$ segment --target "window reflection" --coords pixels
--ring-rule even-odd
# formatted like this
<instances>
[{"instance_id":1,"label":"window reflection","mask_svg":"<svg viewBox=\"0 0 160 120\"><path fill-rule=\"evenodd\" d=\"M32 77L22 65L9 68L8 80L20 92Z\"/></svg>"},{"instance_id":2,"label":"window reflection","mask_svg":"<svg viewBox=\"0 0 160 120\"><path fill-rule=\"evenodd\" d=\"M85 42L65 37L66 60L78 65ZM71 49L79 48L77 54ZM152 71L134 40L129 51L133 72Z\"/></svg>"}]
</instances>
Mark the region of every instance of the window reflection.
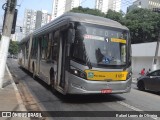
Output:
<instances>
[{"instance_id":1,"label":"window reflection","mask_svg":"<svg viewBox=\"0 0 160 120\"><path fill-rule=\"evenodd\" d=\"M99 65L97 64L104 65L125 65L126 63L126 58L127 46L126 48L127 42L127 38L128 34L126 30L124 30L112 28L102 26L98 26L89 24L85 25L77 24L76 28L74 29L76 30L75 37L75 41L73 45L73 55L72 57L80 62L86 62L86 56L88 57L90 62L94 65L94 64Z\"/></svg>"}]
</instances>

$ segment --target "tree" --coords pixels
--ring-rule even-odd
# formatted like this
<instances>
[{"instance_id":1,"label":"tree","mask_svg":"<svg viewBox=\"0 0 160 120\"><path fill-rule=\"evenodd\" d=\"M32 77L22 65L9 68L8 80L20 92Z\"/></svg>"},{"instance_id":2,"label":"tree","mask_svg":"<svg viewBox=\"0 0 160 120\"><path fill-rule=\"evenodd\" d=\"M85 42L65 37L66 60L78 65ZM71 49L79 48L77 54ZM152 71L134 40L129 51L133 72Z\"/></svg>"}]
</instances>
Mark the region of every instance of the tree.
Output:
<instances>
[{"instance_id":1,"label":"tree","mask_svg":"<svg viewBox=\"0 0 160 120\"><path fill-rule=\"evenodd\" d=\"M124 15L122 11L118 12L110 10L109 9L105 17L116 21L122 23L123 19L123 15Z\"/></svg>"},{"instance_id":2,"label":"tree","mask_svg":"<svg viewBox=\"0 0 160 120\"><path fill-rule=\"evenodd\" d=\"M110 10L108 10L107 14L105 14L102 12L96 9L84 8L80 6L81 7L76 8L72 8L74 9L70 11L80 13L90 14L94 15L108 18L116 21L121 23L121 24L126 26L129 28L131 35L131 39L132 43L139 43L150 42L157 41L158 37L158 33L160 32L160 14L147 9L139 9L139 8L127 13L125 16L124 13L122 11L118 12Z\"/></svg>"},{"instance_id":3,"label":"tree","mask_svg":"<svg viewBox=\"0 0 160 120\"><path fill-rule=\"evenodd\" d=\"M123 19L123 24L127 26L130 30L132 43L139 43L150 42L157 41L160 26L160 15L157 13L150 11L152 10L144 9L136 9L126 14L124 21Z\"/></svg>"},{"instance_id":4,"label":"tree","mask_svg":"<svg viewBox=\"0 0 160 120\"><path fill-rule=\"evenodd\" d=\"M18 47L18 42L16 41L10 41L9 49L9 53L14 55L18 54L19 46Z\"/></svg>"},{"instance_id":5,"label":"tree","mask_svg":"<svg viewBox=\"0 0 160 120\"><path fill-rule=\"evenodd\" d=\"M105 14L99 10L96 9L84 8L80 6L76 8L73 8L70 12L82 13L89 14L97 16L105 17Z\"/></svg>"}]
</instances>

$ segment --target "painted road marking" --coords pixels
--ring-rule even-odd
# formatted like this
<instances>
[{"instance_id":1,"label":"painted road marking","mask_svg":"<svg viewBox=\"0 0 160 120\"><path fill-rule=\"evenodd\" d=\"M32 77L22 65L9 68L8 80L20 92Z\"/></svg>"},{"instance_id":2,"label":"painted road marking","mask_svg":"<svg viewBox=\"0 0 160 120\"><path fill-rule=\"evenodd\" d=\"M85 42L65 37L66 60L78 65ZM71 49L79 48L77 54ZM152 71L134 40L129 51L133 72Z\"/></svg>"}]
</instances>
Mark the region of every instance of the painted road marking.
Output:
<instances>
[{"instance_id":1,"label":"painted road marking","mask_svg":"<svg viewBox=\"0 0 160 120\"><path fill-rule=\"evenodd\" d=\"M116 102L122 105L135 111L136 111L140 112L138 111L143 112L145 113L146 112L140 109L130 105L126 103L121 101L118 101ZM155 120L160 120L160 118L155 117L151 116L149 117Z\"/></svg>"}]
</instances>

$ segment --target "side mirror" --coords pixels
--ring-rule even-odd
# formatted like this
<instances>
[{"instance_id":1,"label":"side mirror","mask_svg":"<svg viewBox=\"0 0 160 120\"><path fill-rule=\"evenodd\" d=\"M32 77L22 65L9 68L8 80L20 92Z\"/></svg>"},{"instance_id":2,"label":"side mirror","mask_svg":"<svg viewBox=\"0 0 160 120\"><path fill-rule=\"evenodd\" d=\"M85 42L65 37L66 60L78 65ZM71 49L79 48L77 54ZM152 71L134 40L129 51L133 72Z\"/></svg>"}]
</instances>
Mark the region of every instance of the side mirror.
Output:
<instances>
[{"instance_id":1,"label":"side mirror","mask_svg":"<svg viewBox=\"0 0 160 120\"><path fill-rule=\"evenodd\" d=\"M68 36L67 40L69 44L74 43L75 35L75 30L73 29L69 29L68 32Z\"/></svg>"}]
</instances>

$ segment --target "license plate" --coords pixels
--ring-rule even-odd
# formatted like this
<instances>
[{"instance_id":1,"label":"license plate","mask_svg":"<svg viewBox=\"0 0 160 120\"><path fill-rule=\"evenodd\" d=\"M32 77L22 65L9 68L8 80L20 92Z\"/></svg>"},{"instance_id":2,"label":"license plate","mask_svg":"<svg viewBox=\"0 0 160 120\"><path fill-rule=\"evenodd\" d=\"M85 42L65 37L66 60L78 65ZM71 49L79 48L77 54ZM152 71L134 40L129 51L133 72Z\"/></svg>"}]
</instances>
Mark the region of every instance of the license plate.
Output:
<instances>
[{"instance_id":1,"label":"license plate","mask_svg":"<svg viewBox=\"0 0 160 120\"><path fill-rule=\"evenodd\" d=\"M103 89L102 88L101 93L105 94L106 93L112 93L112 90L110 89Z\"/></svg>"}]
</instances>

